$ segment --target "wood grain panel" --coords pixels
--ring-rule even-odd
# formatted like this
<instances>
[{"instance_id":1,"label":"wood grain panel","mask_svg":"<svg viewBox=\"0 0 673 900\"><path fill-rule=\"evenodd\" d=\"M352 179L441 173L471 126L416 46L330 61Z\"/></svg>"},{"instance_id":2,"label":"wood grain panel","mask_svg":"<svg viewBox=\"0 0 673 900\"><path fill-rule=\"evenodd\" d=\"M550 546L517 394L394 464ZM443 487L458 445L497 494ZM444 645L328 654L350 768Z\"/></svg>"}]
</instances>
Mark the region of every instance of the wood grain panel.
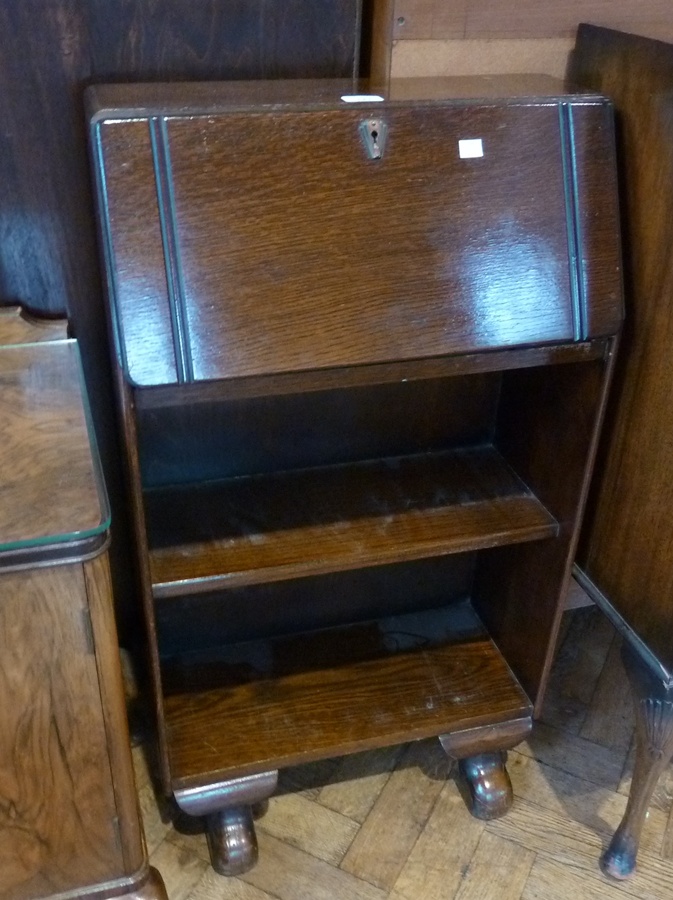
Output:
<instances>
[{"instance_id":1,"label":"wood grain panel","mask_svg":"<svg viewBox=\"0 0 673 900\"><path fill-rule=\"evenodd\" d=\"M614 358L614 353L604 363L594 362L584 366L564 366L542 370L524 370L508 373L503 385L496 444L505 457L559 522L559 540L537 544L531 553L531 545L496 548L483 555L477 571L474 599L476 608L519 679L535 702L539 714L562 610L598 440L599 428ZM553 635L546 646L534 636L542 632ZM559 475L562 459L563 477Z\"/></svg>"},{"instance_id":2,"label":"wood grain panel","mask_svg":"<svg viewBox=\"0 0 673 900\"><path fill-rule=\"evenodd\" d=\"M214 125L175 121L169 127L190 334L200 352L195 378L242 375L436 355L484 347L568 339L573 333L567 302L567 248L555 239L565 212L559 184L557 124L553 108L526 109L535 119L535 149L529 140L528 119L519 109L479 111L434 109L386 110L390 139L381 164L367 159L357 133L362 111L261 117L251 129L249 116L232 116ZM460 160L450 150L466 134L482 135L489 148L483 164ZM512 193L527 199L512 211ZM515 171L508 163L513 154L522 161ZM427 135L419 154L418 135ZM218 246L212 246L210 235L218 233ZM290 215L292 228L282 227ZM323 162L330 158L329 176Z\"/></svg>"},{"instance_id":3,"label":"wood grain panel","mask_svg":"<svg viewBox=\"0 0 673 900\"><path fill-rule=\"evenodd\" d=\"M245 78L354 77L359 61L360 0L288 0L280 4L263 0L202 0L197 4L184 0L135 0L131 2L94 0L89 3L92 42L96 50L92 73L97 81L186 79L215 78Z\"/></svg>"},{"instance_id":4,"label":"wood grain panel","mask_svg":"<svg viewBox=\"0 0 673 900\"><path fill-rule=\"evenodd\" d=\"M11 344L63 340L67 339L67 322L63 319L34 318L18 307L0 307L0 346Z\"/></svg>"},{"instance_id":5,"label":"wood grain panel","mask_svg":"<svg viewBox=\"0 0 673 900\"><path fill-rule=\"evenodd\" d=\"M146 857L130 748L130 740L113 605L112 589L107 554L101 554L95 559L84 564L83 571L95 650L102 716L105 724L107 751L109 755L115 803L115 816L118 822L121 850L123 854L125 875L133 875L141 870Z\"/></svg>"},{"instance_id":6,"label":"wood grain panel","mask_svg":"<svg viewBox=\"0 0 673 900\"><path fill-rule=\"evenodd\" d=\"M188 786L191 780L203 783L204 773L215 780L422 737L484 721L491 723L528 714L529 703L491 641L481 631L468 605L453 608L261 642L231 646L209 656L179 657L164 662L166 720L174 788Z\"/></svg>"},{"instance_id":7,"label":"wood grain panel","mask_svg":"<svg viewBox=\"0 0 673 900\"><path fill-rule=\"evenodd\" d=\"M210 341L197 374L202 377L300 369L436 355L480 347L569 338L573 334L567 302L566 248L557 245L553 236L564 213L559 184L549 172L558 155L555 114L541 107L536 117L538 152L532 153L516 110L474 114L436 109L387 112L391 140L381 165L366 159L356 132L363 112L262 122L253 130L244 117L213 134L214 148L196 178L183 167L195 148L193 129L182 136L172 127L177 211L194 342L204 330L221 334L221 341ZM448 150L467 134L482 134L490 147L487 166L463 164ZM531 197L519 179L545 183L544 200L519 206L513 215L508 203L512 192ZM205 264L210 217L221 219L226 210L228 227L220 236L219 256ZM227 189L194 204L194 196L213 188L202 177L211 165L227 177ZM251 180L247 160L256 165L254 146L259 140L265 148L265 182ZM208 310L215 300L226 303L226 320L214 321ZM527 160L515 173L506 167L511 153ZM530 301L545 284L544 312ZM425 132L427 155L418 156L417 134ZM289 209L293 214L292 229L282 229ZM224 148L237 147L233 160Z\"/></svg>"},{"instance_id":8,"label":"wood grain panel","mask_svg":"<svg viewBox=\"0 0 673 900\"><path fill-rule=\"evenodd\" d=\"M176 353L174 347L174 331L168 296L167 273L158 203L153 152L148 121L130 122L128 129L102 128L99 136L100 147L95 148L111 162L104 174L96 167L97 176L105 178L101 190L106 202L100 213L106 220L106 240L104 247L118 305L111 309L116 348L125 366L129 366L131 379L142 382L153 375L169 382L177 379ZM142 254L137 253L142 245Z\"/></svg>"},{"instance_id":9,"label":"wood grain panel","mask_svg":"<svg viewBox=\"0 0 673 900\"><path fill-rule=\"evenodd\" d=\"M624 192L627 310L626 329L594 492L591 515L586 524L578 562L670 672L673 667L673 649L669 638L673 624L673 533L669 511L673 502L673 450L670 399L673 392L673 374L668 362L673 331L671 300L673 290L673 105L669 96L673 85L673 46L584 25L580 30L570 77L577 83L607 92L613 97L619 117L619 144Z\"/></svg>"},{"instance_id":10,"label":"wood grain panel","mask_svg":"<svg viewBox=\"0 0 673 900\"><path fill-rule=\"evenodd\" d=\"M492 448L480 448L289 472L156 490L145 493L153 589L155 598L297 577L551 537L557 533L557 523Z\"/></svg>"},{"instance_id":11,"label":"wood grain panel","mask_svg":"<svg viewBox=\"0 0 673 900\"><path fill-rule=\"evenodd\" d=\"M121 877L127 874L115 826L115 806L93 647L89 645L85 618L86 590L80 566L62 566L39 571L0 575L0 632L3 641L0 656L0 692L5 699L0 716L0 872L0 896L13 900L27 900Z\"/></svg>"},{"instance_id":12,"label":"wood grain panel","mask_svg":"<svg viewBox=\"0 0 673 900\"><path fill-rule=\"evenodd\" d=\"M49 344L11 345L0 349L0 432L3 436L3 464L0 473L0 545L32 544L101 532L105 526L107 511L103 508L89 447L89 435L81 398L79 360L75 341Z\"/></svg>"},{"instance_id":13,"label":"wood grain panel","mask_svg":"<svg viewBox=\"0 0 673 900\"><path fill-rule=\"evenodd\" d=\"M459 105L385 109L390 139L382 161L368 160L358 133L363 111L349 109L263 114L228 114L217 117L173 117L168 122L176 233L189 346L197 380L373 362L572 338L574 331L571 303L558 115L554 105L496 104L469 110ZM483 159L458 159L457 141L468 134L482 136L487 148ZM136 317L142 318L143 297L136 297ZM110 122L105 128L125 130L125 122ZM137 255L144 259L144 244L138 243ZM159 372L145 384L161 381ZM512 207L513 193L522 199Z\"/></svg>"},{"instance_id":14,"label":"wood grain panel","mask_svg":"<svg viewBox=\"0 0 673 900\"><path fill-rule=\"evenodd\" d=\"M391 77L400 80L422 77L467 76L489 75L496 80L504 74L511 75L529 72L540 73L563 80L574 41L568 38L505 38L446 40L396 40L391 51Z\"/></svg>"}]
</instances>

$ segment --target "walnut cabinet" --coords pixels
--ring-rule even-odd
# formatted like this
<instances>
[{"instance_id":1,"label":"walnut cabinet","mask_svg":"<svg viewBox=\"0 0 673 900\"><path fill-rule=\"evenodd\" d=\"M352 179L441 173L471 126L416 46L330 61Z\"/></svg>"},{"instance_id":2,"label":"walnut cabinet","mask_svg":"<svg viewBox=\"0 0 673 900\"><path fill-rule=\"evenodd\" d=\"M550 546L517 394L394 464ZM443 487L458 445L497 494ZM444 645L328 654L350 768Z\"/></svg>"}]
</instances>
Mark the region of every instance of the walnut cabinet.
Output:
<instances>
[{"instance_id":1,"label":"walnut cabinet","mask_svg":"<svg viewBox=\"0 0 673 900\"><path fill-rule=\"evenodd\" d=\"M106 550L110 523L107 502L89 426L76 341L67 339L63 323L29 321L14 307L0 310L0 423L3 459L0 471L0 769L0 899L27 900L52 897L100 898L114 896L166 900L160 876L148 867L135 791Z\"/></svg>"}]
</instances>

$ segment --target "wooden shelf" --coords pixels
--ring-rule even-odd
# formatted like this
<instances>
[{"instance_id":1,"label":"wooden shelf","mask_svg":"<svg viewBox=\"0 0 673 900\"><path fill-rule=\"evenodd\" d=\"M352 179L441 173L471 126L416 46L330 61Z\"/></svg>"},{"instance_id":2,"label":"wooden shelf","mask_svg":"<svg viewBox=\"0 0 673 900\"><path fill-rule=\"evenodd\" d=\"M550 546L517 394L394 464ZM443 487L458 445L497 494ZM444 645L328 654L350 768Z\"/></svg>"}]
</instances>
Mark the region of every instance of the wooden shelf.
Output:
<instances>
[{"instance_id":1,"label":"wooden shelf","mask_svg":"<svg viewBox=\"0 0 673 900\"><path fill-rule=\"evenodd\" d=\"M442 452L255 476L147 490L145 496L153 594L157 598L286 579L552 537L558 533L558 524L491 445Z\"/></svg>"},{"instance_id":2,"label":"wooden shelf","mask_svg":"<svg viewBox=\"0 0 673 900\"><path fill-rule=\"evenodd\" d=\"M207 653L177 656L163 661L164 707L174 790L327 757L411 740L484 724L496 724L529 715L532 705L466 600L446 608L268 640L243 643Z\"/></svg>"}]
</instances>

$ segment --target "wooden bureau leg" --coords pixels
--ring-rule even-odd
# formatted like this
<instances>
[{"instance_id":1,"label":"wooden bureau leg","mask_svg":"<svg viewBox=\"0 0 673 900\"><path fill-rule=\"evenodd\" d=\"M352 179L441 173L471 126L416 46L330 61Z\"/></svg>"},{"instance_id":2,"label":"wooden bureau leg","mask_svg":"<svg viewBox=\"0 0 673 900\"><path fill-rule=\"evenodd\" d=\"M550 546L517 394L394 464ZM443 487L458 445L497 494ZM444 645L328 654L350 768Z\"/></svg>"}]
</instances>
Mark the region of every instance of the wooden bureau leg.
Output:
<instances>
[{"instance_id":1,"label":"wooden bureau leg","mask_svg":"<svg viewBox=\"0 0 673 900\"><path fill-rule=\"evenodd\" d=\"M221 875L230 876L241 874L249 870L258 860L258 848L251 807L247 806L240 806L223 809L206 817L208 846L213 869Z\"/></svg>"},{"instance_id":2,"label":"wooden bureau leg","mask_svg":"<svg viewBox=\"0 0 673 900\"><path fill-rule=\"evenodd\" d=\"M472 815L480 819L493 819L504 815L512 805L513 795L511 783L506 767L506 752L495 752L475 755L458 761L458 786L468 808Z\"/></svg>"},{"instance_id":3,"label":"wooden bureau leg","mask_svg":"<svg viewBox=\"0 0 673 900\"><path fill-rule=\"evenodd\" d=\"M448 756L458 761L458 786L471 814L480 819L493 819L504 815L511 806L513 798L511 783L506 768L506 750L513 748L528 735L532 727L532 717L526 717L497 725L470 729L440 736L440 742Z\"/></svg>"},{"instance_id":4,"label":"wooden bureau leg","mask_svg":"<svg viewBox=\"0 0 673 900\"><path fill-rule=\"evenodd\" d=\"M628 645L624 645L622 657L631 686L635 704L636 720L636 758L630 794L624 817L600 863L604 873L616 879L627 879L635 871L637 854L643 824L654 789L660 776L673 757L673 686L665 684L635 653Z\"/></svg>"},{"instance_id":5,"label":"wooden bureau leg","mask_svg":"<svg viewBox=\"0 0 673 900\"><path fill-rule=\"evenodd\" d=\"M187 814L195 816L205 816L212 868L221 875L230 876L242 874L254 865L258 857L258 850L253 817L263 811L268 798L276 788L278 772L273 771L235 779L224 782L175 791L175 798L178 805Z\"/></svg>"}]
</instances>

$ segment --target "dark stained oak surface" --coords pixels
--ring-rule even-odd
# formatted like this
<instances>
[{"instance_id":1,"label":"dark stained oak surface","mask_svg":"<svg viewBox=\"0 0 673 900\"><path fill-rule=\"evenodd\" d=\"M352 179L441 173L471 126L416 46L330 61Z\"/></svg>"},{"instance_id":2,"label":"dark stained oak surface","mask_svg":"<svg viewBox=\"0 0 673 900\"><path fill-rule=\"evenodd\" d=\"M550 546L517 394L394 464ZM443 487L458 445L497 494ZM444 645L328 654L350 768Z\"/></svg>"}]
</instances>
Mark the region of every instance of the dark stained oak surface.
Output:
<instances>
[{"instance_id":1,"label":"dark stained oak surface","mask_svg":"<svg viewBox=\"0 0 673 900\"><path fill-rule=\"evenodd\" d=\"M210 656L180 657L164 660L166 725L174 787L187 787L206 778L214 780L427 736L450 730L518 718L530 713L529 701L467 603L453 607L272 640L234 645Z\"/></svg>"},{"instance_id":2,"label":"dark stained oak surface","mask_svg":"<svg viewBox=\"0 0 673 900\"><path fill-rule=\"evenodd\" d=\"M155 597L315 574L555 536L558 525L493 448L486 447L251 477L147 491L145 499L150 549L150 566Z\"/></svg>"},{"instance_id":3,"label":"dark stained oak surface","mask_svg":"<svg viewBox=\"0 0 673 900\"><path fill-rule=\"evenodd\" d=\"M141 386L290 372L572 340L613 332L618 323L619 245L610 229L595 234L594 218L578 215L584 206L614 204L614 182L602 175L613 159L609 109L601 98L583 98L575 113L571 97L536 101L493 100L481 105L458 101L349 105L312 91L309 83L282 101L284 87L269 86L269 99L256 110L260 86L224 85L217 112L215 87L180 88L162 112L160 102L171 86L131 86L126 109L108 104L123 91L95 92L90 103L109 101L93 115L101 208L118 350L128 379ZM372 117L384 118L387 135L382 159L369 160L358 128ZM483 158L460 158L459 140L482 138ZM214 108L210 114L188 114L189 102L201 103L205 92ZM583 149L571 159L575 136Z\"/></svg>"},{"instance_id":4,"label":"dark stained oak surface","mask_svg":"<svg viewBox=\"0 0 673 900\"><path fill-rule=\"evenodd\" d=\"M611 403L591 498L590 512L582 534L578 563L669 673L673 672L673 520L670 513L673 506L673 368L670 364L673 325L673 45L591 26L580 26L569 77L574 83L605 92L614 99L617 116L623 195L627 315Z\"/></svg>"},{"instance_id":5,"label":"dark stained oak surface","mask_svg":"<svg viewBox=\"0 0 673 900\"><path fill-rule=\"evenodd\" d=\"M609 351L610 339L596 339L588 342L538 346L398 362L281 374L275 377L264 376L194 383L189 385L162 385L136 392L134 396L136 407L141 414L146 411L178 406L186 402L191 405L222 400L249 398L357 387L406 381L427 380L449 376L504 371L512 369L569 363L604 358Z\"/></svg>"},{"instance_id":6,"label":"dark stained oak surface","mask_svg":"<svg viewBox=\"0 0 673 900\"><path fill-rule=\"evenodd\" d=\"M89 449L90 436L81 397L81 375L77 345L73 340L0 346L0 433L2 437L3 457L0 469L0 551L18 546L31 546L99 535L110 525L105 496Z\"/></svg>"}]
</instances>

